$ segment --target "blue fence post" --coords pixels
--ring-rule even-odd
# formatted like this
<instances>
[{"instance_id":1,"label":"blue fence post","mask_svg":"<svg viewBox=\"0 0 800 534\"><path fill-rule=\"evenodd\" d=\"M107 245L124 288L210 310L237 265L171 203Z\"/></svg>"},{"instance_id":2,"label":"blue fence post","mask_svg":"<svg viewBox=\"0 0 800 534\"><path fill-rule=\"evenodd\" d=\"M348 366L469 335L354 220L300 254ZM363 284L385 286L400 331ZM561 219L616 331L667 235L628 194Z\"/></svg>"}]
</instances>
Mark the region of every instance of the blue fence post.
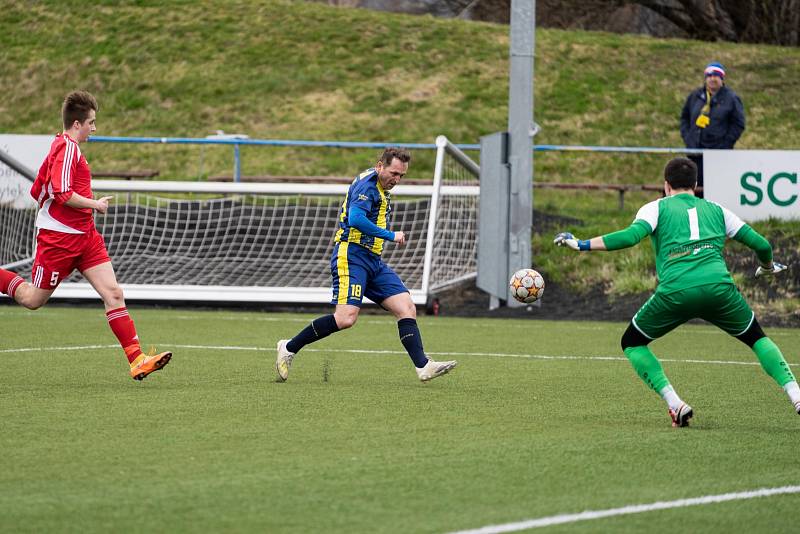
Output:
<instances>
[{"instance_id":1,"label":"blue fence post","mask_svg":"<svg viewBox=\"0 0 800 534\"><path fill-rule=\"evenodd\" d=\"M240 148L240 144L236 143L234 146L234 182L241 182L241 165Z\"/></svg>"}]
</instances>

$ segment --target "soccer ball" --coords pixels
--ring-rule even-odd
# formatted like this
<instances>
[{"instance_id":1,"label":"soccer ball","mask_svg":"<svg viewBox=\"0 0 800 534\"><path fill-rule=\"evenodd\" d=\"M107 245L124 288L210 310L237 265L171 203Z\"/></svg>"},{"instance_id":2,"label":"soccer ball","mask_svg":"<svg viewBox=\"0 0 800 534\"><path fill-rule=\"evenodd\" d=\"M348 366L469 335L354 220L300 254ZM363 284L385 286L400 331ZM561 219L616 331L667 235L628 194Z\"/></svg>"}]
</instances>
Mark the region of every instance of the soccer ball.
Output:
<instances>
[{"instance_id":1,"label":"soccer ball","mask_svg":"<svg viewBox=\"0 0 800 534\"><path fill-rule=\"evenodd\" d=\"M536 301L543 295L545 284L544 278L536 271L532 269L520 269L514 273L509 282L511 293L517 301L528 304Z\"/></svg>"}]
</instances>

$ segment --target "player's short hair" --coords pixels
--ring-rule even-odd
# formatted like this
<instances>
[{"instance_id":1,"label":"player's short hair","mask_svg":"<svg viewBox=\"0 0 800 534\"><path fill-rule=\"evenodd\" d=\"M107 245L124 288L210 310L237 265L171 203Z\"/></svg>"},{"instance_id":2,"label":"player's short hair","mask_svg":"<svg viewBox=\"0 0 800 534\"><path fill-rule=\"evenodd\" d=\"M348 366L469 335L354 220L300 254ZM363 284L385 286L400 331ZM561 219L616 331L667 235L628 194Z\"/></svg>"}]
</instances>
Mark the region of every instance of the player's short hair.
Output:
<instances>
[{"instance_id":1,"label":"player's short hair","mask_svg":"<svg viewBox=\"0 0 800 534\"><path fill-rule=\"evenodd\" d=\"M410 152L404 149L396 147L387 147L383 152L379 159L379 162L382 162L384 166L389 166L394 159L398 159L404 163L409 163L411 159L411 155Z\"/></svg>"},{"instance_id":2,"label":"player's short hair","mask_svg":"<svg viewBox=\"0 0 800 534\"><path fill-rule=\"evenodd\" d=\"M89 115L90 110L97 112L98 108L97 102L94 96L86 91L74 91L66 96L62 106L62 117L65 130L70 128L76 119L81 123L85 122Z\"/></svg>"},{"instance_id":3,"label":"player's short hair","mask_svg":"<svg viewBox=\"0 0 800 534\"><path fill-rule=\"evenodd\" d=\"M664 167L664 175L665 179L673 189L694 189L697 182L697 166L693 161L687 158L679 157L672 160Z\"/></svg>"}]
</instances>

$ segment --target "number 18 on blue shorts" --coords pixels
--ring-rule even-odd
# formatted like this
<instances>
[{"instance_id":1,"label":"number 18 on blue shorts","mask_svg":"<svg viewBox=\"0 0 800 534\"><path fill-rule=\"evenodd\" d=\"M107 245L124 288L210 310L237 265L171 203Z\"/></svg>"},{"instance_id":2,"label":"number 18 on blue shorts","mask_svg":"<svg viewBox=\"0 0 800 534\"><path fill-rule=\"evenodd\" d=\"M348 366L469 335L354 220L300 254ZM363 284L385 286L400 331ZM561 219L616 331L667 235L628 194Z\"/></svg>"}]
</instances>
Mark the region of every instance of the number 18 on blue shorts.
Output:
<instances>
[{"instance_id":1,"label":"number 18 on blue shorts","mask_svg":"<svg viewBox=\"0 0 800 534\"><path fill-rule=\"evenodd\" d=\"M332 304L349 304L361 307L363 296L376 303L380 303L387 298L400 293L408 292L408 290L395 272L382 261L380 256L359 245L351 243L336 243L333 249L331 261L332 285L333 293Z\"/></svg>"}]
</instances>

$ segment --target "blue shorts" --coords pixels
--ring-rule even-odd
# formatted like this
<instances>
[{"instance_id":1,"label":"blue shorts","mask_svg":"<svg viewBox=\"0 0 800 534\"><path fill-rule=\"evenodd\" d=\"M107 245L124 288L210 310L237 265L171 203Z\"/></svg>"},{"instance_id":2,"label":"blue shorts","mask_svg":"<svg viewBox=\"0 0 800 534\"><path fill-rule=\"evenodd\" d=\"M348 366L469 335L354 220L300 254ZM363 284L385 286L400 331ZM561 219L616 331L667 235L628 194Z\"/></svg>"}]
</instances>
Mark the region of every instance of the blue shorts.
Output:
<instances>
[{"instance_id":1,"label":"blue shorts","mask_svg":"<svg viewBox=\"0 0 800 534\"><path fill-rule=\"evenodd\" d=\"M333 293L332 304L346 304L360 306L364 296L377 304L387 298L408 291L398 275L375 254L360 245L349 243L337 243L334 247L331 262L332 283Z\"/></svg>"}]
</instances>

